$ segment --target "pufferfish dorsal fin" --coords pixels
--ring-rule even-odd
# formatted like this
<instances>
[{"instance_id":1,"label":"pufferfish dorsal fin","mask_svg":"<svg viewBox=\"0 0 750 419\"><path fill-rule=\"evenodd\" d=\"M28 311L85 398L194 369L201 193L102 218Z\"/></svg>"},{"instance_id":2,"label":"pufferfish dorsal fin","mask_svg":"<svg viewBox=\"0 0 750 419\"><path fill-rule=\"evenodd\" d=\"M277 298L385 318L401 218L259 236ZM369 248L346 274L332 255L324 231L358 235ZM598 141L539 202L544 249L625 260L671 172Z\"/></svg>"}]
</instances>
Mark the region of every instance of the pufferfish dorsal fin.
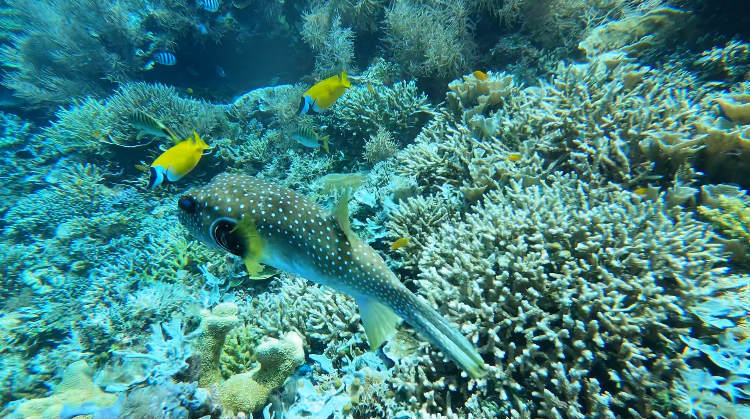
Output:
<instances>
[{"instance_id":1,"label":"pufferfish dorsal fin","mask_svg":"<svg viewBox=\"0 0 750 419\"><path fill-rule=\"evenodd\" d=\"M255 220L251 217L243 216L238 222L231 233L238 234L244 247L244 251L242 258L248 272L251 278L256 277L264 270L260 263L263 253L263 247L262 240L257 230Z\"/></svg>"},{"instance_id":2,"label":"pufferfish dorsal fin","mask_svg":"<svg viewBox=\"0 0 750 419\"><path fill-rule=\"evenodd\" d=\"M362 242L359 238L351 229L349 216L348 203L349 199L351 199L353 192L351 188L346 188L336 205L332 208L332 213L338 224L341 229L352 244Z\"/></svg>"}]
</instances>

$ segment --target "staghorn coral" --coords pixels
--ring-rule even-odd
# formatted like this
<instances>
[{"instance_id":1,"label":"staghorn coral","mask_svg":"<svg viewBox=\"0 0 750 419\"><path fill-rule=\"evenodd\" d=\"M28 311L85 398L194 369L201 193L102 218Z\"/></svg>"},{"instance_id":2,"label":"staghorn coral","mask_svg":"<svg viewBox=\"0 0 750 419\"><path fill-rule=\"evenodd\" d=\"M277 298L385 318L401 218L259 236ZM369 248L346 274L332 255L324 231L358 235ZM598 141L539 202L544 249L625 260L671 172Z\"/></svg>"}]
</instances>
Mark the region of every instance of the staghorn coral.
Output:
<instances>
[{"instance_id":1,"label":"staghorn coral","mask_svg":"<svg viewBox=\"0 0 750 419\"><path fill-rule=\"evenodd\" d=\"M714 224L725 234L730 238L739 239L746 245L750 245L750 199L744 190L726 185L711 185L702 187L703 204L697 208L698 212Z\"/></svg>"},{"instance_id":2,"label":"staghorn coral","mask_svg":"<svg viewBox=\"0 0 750 419\"><path fill-rule=\"evenodd\" d=\"M698 69L703 76L711 80L721 80L730 83L739 82L747 79L750 68L750 45L737 39L730 40L722 47L714 47L710 50L702 52L697 60L693 64L694 68Z\"/></svg>"},{"instance_id":3,"label":"staghorn coral","mask_svg":"<svg viewBox=\"0 0 750 419\"><path fill-rule=\"evenodd\" d=\"M646 202L635 202L630 193L611 188L594 188L575 177L552 174L544 183L526 187L514 179L502 189L492 191L461 220L451 219L426 239L424 249L413 257L420 269L419 279L415 281L420 293L454 320L472 340L481 344L483 353L491 357L489 369L491 386L467 386L449 377L444 368L433 356L412 358L416 365L403 364L404 382L421 377L417 382L434 382L445 376L434 388L433 398L425 400L418 388L406 392L403 397L417 396L409 405L439 412L446 404L444 389L454 388L467 399L472 393L484 397L483 388L497 387L501 401L508 404L499 412L519 417L550 415L560 417L583 417L597 414L665 417L676 410L664 400L684 363L678 354L681 336L688 336L691 318L686 309L699 301L722 275L715 267L724 261L709 229L676 208L670 210L662 199Z\"/></svg>"},{"instance_id":4,"label":"staghorn coral","mask_svg":"<svg viewBox=\"0 0 750 419\"><path fill-rule=\"evenodd\" d=\"M286 274L281 274L272 288L272 292L265 292L258 295L239 313L245 327L262 336L279 337L290 331L304 331L305 346L315 353L323 353L332 359L340 360L342 353L349 351L352 346L360 345L364 346L364 330L359 320L359 314L354 299L346 295ZM265 313L258 317L257 313Z\"/></svg>"},{"instance_id":5,"label":"staghorn coral","mask_svg":"<svg viewBox=\"0 0 750 419\"><path fill-rule=\"evenodd\" d=\"M585 52L590 60L609 52L622 52L636 55L640 54L645 50L673 37L676 31L684 27L685 23L692 13L675 8L667 7L659 7L643 13L630 14L619 20L606 23L594 28L585 39L580 42L579 47Z\"/></svg>"},{"instance_id":6,"label":"staghorn coral","mask_svg":"<svg viewBox=\"0 0 750 419\"><path fill-rule=\"evenodd\" d=\"M670 178L701 148L705 136L695 132L701 108L697 100L704 92L698 88L693 77L683 72L658 72L650 68L616 63L614 69L608 69L610 63L605 60L597 60L585 65L560 65L550 82L524 89L523 111L514 113L515 118L503 125L507 136L539 138L539 149L555 158L561 152L570 155L563 163L588 176L632 184L664 175Z\"/></svg>"},{"instance_id":7,"label":"staghorn coral","mask_svg":"<svg viewBox=\"0 0 750 419\"><path fill-rule=\"evenodd\" d=\"M750 172L750 109L750 82L743 82L733 87L732 92L720 92L707 95L703 102L709 104L710 108L696 124L696 131L703 135L705 147L701 152L696 167L705 173L708 180L718 183L737 183L745 188L750 184L747 179Z\"/></svg>"}]
</instances>

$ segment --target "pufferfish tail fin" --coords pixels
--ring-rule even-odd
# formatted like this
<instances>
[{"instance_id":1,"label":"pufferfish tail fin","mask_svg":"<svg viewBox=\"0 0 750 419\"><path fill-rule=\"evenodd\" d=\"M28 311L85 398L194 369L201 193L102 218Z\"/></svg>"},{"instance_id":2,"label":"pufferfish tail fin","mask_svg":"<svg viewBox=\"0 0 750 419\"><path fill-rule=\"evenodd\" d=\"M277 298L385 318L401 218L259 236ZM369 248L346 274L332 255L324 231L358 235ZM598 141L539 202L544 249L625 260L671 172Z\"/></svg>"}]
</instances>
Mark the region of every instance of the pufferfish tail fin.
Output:
<instances>
[{"instance_id":1,"label":"pufferfish tail fin","mask_svg":"<svg viewBox=\"0 0 750 419\"><path fill-rule=\"evenodd\" d=\"M255 221L252 217L243 216L239 221L232 232L240 237L243 248L242 258L247 270L251 277L257 276L264 270L260 263L263 253L263 246L261 238L256 227Z\"/></svg>"}]
</instances>

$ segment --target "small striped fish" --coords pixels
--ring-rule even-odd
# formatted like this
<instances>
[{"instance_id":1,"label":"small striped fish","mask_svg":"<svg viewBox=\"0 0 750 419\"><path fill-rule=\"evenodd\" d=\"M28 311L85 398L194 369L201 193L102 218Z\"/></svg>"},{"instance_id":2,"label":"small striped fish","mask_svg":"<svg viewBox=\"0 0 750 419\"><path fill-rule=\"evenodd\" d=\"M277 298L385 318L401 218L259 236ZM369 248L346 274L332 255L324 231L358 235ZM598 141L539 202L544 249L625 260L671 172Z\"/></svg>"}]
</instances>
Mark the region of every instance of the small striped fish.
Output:
<instances>
[{"instance_id":1,"label":"small striped fish","mask_svg":"<svg viewBox=\"0 0 750 419\"><path fill-rule=\"evenodd\" d=\"M199 6L210 12L217 12L219 8L220 4L220 0L198 0L198 2Z\"/></svg>"},{"instance_id":2,"label":"small striped fish","mask_svg":"<svg viewBox=\"0 0 750 419\"><path fill-rule=\"evenodd\" d=\"M473 378L478 378L485 374L485 364L473 346L461 333L426 302L411 292L388 267L381 256L372 248L360 240L350 229L346 193L332 213L295 192L252 177L225 173L217 176L206 186L190 190L177 201L179 221L197 238L212 248L242 257L248 270L252 274L262 269L262 264L297 274L307 279L353 296L357 303L368 340L372 348L376 347L394 335L399 315L426 337Z\"/></svg>"},{"instance_id":3,"label":"small striped fish","mask_svg":"<svg viewBox=\"0 0 750 419\"><path fill-rule=\"evenodd\" d=\"M166 52L160 52L153 55L153 61L159 64L164 65L171 66L176 64L176 57L172 53Z\"/></svg>"},{"instance_id":4,"label":"small striped fish","mask_svg":"<svg viewBox=\"0 0 750 419\"><path fill-rule=\"evenodd\" d=\"M140 130L137 135L136 139L139 140L142 136L147 134L156 137L162 137L171 139L176 143L180 142L180 140L171 129L152 116L140 110L134 110L130 118L130 122L132 125Z\"/></svg>"},{"instance_id":5,"label":"small striped fish","mask_svg":"<svg viewBox=\"0 0 750 419\"><path fill-rule=\"evenodd\" d=\"M318 149L321 144L328 154L330 152L328 144L329 136L319 136L315 130L309 127L303 126L294 131L291 137L295 141L306 147Z\"/></svg>"}]
</instances>

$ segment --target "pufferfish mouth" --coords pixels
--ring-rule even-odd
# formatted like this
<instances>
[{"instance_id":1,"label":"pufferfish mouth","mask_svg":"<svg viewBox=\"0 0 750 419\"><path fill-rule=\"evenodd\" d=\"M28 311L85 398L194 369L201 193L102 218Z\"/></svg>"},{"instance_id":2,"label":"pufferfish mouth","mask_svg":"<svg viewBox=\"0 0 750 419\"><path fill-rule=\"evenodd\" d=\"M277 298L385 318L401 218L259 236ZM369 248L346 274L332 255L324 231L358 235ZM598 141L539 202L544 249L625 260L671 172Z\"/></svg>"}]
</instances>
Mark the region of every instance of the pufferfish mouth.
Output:
<instances>
[{"instance_id":1,"label":"pufferfish mouth","mask_svg":"<svg viewBox=\"0 0 750 419\"><path fill-rule=\"evenodd\" d=\"M236 221L228 218L219 218L212 223L209 228L209 233L213 242L228 252L238 256L243 256L245 252L245 248L241 238L238 234L235 234Z\"/></svg>"},{"instance_id":2,"label":"pufferfish mouth","mask_svg":"<svg viewBox=\"0 0 750 419\"><path fill-rule=\"evenodd\" d=\"M222 217L212 222L208 228L208 233L211 241L221 248L228 252L237 256L243 256L245 252L244 244L242 239L235 231L237 223L234 219ZM178 206L180 210L180 219L200 238L201 223L199 205L192 196L182 196L178 201Z\"/></svg>"}]
</instances>

